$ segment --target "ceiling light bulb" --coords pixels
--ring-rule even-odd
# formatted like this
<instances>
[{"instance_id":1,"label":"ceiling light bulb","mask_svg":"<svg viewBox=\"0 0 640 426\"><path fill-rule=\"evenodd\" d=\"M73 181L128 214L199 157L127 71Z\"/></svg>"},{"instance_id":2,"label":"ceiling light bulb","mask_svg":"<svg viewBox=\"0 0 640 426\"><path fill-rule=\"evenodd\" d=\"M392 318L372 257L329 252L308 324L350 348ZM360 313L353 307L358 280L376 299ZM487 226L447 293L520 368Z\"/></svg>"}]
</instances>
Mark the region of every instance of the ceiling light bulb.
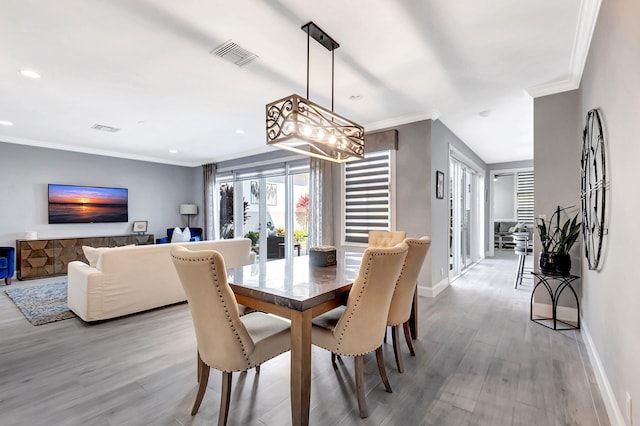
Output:
<instances>
[{"instance_id":1,"label":"ceiling light bulb","mask_svg":"<svg viewBox=\"0 0 640 426\"><path fill-rule=\"evenodd\" d=\"M0 125L7 126L12 126L13 124L12 122L3 120L0 120Z\"/></svg>"},{"instance_id":2,"label":"ceiling light bulb","mask_svg":"<svg viewBox=\"0 0 640 426\"><path fill-rule=\"evenodd\" d=\"M37 79L41 78L40 74L32 70L28 70L24 69L25 70L20 70L21 75L22 75L29 78Z\"/></svg>"},{"instance_id":3,"label":"ceiling light bulb","mask_svg":"<svg viewBox=\"0 0 640 426\"><path fill-rule=\"evenodd\" d=\"M173 149L169 150L170 153L175 154L178 152L176 149Z\"/></svg>"},{"instance_id":4,"label":"ceiling light bulb","mask_svg":"<svg viewBox=\"0 0 640 426\"><path fill-rule=\"evenodd\" d=\"M245 131L241 129L238 129L234 132L237 134L244 134L245 132Z\"/></svg>"},{"instance_id":5,"label":"ceiling light bulb","mask_svg":"<svg viewBox=\"0 0 640 426\"><path fill-rule=\"evenodd\" d=\"M303 132L305 136L311 136L312 132L312 130L310 126L304 126L304 128Z\"/></svg>"},{"instance_id":6,"label":"ceiling light bulb","mask_svg":"<svg viewBox=\"0 0 640 426\"><path fill-rule=\"evenodd\" d=\"M323 139L326 135L324 131L325 130L320 129L317 134L318 138Z\"/></svg>"},{"instance_id":7,"label":"ceiling light bulb","mask_svg":"<svg viewBox=\"0 0 640 426\"><path fill-rule=\"evenodd\" d=\"M330 144L335 144L336 142L336 137L333 135L331 135L328 140Z\"/></svg>"}]
</instances>

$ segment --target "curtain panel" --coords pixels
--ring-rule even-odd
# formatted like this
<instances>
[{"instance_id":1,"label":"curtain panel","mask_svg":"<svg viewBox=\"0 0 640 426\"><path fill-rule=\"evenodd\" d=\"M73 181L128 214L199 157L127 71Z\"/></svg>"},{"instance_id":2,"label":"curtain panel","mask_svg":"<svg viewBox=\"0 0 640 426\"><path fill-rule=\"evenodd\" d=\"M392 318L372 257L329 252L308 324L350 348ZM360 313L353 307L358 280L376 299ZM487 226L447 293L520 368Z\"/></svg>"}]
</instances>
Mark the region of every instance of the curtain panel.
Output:
<instances>
[{"instance_id":1,"label":"curtain panel","mask_svg":"<svg viewBox=\"0 0 640 426\"><path fill-rule=\"evenodd\" d=\"M210 163L202 166L203 176L203 204L202 202L204 213L204 239L207 240L218 239L218 230L215 225L216 209L215 187L216 188L215 182L216 170L217 168L215 163Z\"/></svg>"}]
</instances>

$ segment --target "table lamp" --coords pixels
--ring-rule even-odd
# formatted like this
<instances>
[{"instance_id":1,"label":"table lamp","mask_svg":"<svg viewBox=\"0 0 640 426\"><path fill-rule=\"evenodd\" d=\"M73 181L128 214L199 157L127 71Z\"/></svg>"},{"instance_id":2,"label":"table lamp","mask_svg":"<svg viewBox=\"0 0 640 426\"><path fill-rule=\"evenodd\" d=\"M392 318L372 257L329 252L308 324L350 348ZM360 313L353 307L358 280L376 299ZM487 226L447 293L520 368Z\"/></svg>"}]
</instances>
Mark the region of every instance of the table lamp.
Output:
<instances>
[{"instance_id":1,"label":"table lamp","mask_svg":"<svg viewBox=\"0 0 640 426\"><path fill-rule=\"evenodd\" d=\"M180 214L183 215L187 215L188 221L188 225L186 226L190 227L190 216L192 215L196 215L198 212L198 206L195 204L181 204L180 207Z\"/></svg>"}]
</instances>

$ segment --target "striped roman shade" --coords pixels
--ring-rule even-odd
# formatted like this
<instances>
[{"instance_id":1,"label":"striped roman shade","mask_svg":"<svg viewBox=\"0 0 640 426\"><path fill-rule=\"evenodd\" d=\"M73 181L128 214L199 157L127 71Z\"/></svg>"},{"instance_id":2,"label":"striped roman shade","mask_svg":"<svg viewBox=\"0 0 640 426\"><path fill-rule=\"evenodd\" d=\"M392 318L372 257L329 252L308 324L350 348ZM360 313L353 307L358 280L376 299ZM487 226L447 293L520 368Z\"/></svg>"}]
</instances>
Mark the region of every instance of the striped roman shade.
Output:
<instances>
[{"instance_id":1,"label":"striped roman shade","mask_svg":"<svg viewBox=\"0 0 640 426\"><path fill-rule=\"evenodd\" d=\"M391 152L387 150L367 154L363 160L345 163L345 242L362 243L367 243L369 230L379 230L386 231L390 230L390 224Z\"/></svg>"}]
</instances>

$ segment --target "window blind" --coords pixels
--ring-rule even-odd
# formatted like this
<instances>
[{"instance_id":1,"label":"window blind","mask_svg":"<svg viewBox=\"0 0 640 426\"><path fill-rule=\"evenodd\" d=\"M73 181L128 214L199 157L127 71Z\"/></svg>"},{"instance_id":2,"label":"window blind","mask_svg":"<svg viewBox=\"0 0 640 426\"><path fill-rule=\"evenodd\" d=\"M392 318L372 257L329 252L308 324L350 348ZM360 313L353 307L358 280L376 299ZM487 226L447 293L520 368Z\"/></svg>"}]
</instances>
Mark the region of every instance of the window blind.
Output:
<instances>
[{"instance_id":1,"label":"window blind","mask_svg":"<svg viewBox=\"0 0 640 426\"><path fill-rule=\"evenodd\" d=\"M517 175L516 191L517 197L517 221L520 223L525 223L528 228L533 228L534 222L534 171L528 171L526 172L518 172Z\"/></svg>"},{"instance_id":2,"label":"window blind","mask_svg":"<svg viewBox=\"0 0 640 426\"><path fill-rule=\"evenodd\" d=\"M352 162L345 164L345 194L344 203L345 242L362 243L367 243L369 230L379 230L386 231L390 230L390 199L391 177L390 150L367 154L363 160Z\"/></svg>"}]
</instances>

